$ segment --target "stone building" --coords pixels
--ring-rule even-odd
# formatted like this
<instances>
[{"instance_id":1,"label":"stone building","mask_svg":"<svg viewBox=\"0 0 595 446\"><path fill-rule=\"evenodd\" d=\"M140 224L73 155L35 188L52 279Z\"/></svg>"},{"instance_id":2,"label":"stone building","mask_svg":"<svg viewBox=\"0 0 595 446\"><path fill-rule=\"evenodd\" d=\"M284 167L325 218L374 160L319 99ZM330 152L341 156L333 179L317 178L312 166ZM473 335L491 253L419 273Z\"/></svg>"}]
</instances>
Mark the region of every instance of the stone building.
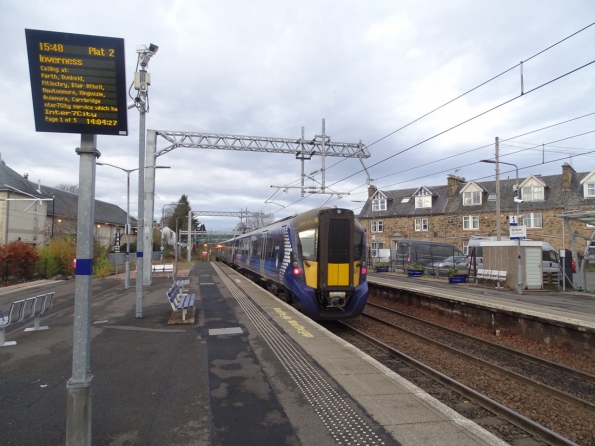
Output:
<instances>
[{"instance_id":1,"label":"stone building","mask_svg":"<svg viewBox=\"0 0 595 446\"><path fill-rule=\"evenodd\" d=\"M395 249L398 241L402 239L414 239L452 243L466 253L470 236L497 236L496 181L469 181L454 175L448 175L447 184L434 187L420 185L414 188L388 191L379 190L374 186L369 187L367 200L359 215L360 222L367 228L367 241L372 256L376 256L376 250L384 248ZM568 163L564 163L561 174L544 176L533 174L519 179L520 196L523 202L519 204L520 222L526 226L528 239L548 242L557 249L571 249L571 244L563 219L555 216L563 213L595 211L595 170L587 173L577 173ZM517 205L514 199L517 195L516 178L500 179L500 233L503 238L508 236L509 219L516 215ZM570 221L571 229L584 246L577 246L580 252L584 250L586 241L593 233L595 228L577 221Z\"/></svg>"}]
</instances>

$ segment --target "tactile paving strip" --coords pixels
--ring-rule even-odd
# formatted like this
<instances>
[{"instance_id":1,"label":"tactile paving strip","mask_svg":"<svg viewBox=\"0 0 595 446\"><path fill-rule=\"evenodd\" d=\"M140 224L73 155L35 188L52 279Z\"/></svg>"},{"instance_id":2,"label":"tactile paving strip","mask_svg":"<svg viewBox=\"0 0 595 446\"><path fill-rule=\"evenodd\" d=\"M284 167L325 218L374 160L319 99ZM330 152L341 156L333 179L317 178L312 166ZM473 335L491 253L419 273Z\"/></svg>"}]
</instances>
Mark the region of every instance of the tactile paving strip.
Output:
<instances>
[{"instance_id":1,"label":"tactile paving strip","mask_svg":"<svg viewBox=\"0 0 595 446\"><path fill-rule=\"evenodd\" d=\"M338 394L335 390L294 346L286 340L282 333L267 318L262 312L221 270L216 264L212 265L226 286L238 302L293 379L330 433L339 445L360 445L364 446L385 445L384 441Z\"/></svg>"}]
</instances>

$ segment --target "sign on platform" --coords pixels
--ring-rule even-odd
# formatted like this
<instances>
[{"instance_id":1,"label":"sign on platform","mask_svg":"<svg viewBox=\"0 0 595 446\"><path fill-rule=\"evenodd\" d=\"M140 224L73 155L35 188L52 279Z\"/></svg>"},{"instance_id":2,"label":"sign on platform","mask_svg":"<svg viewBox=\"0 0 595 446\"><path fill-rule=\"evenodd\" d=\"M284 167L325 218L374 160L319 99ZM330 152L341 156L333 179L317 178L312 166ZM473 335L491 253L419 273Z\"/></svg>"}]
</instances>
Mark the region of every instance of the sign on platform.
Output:
<instances>
[{"instance_id":1,"label":"sign on platform","mask_svg":"<svg viewBox=\"0 0 595 446\"><path fill-rule=\"evenodd\" d=\"M125 68L124 39L26 29L26 39L36 132L45 132L118 135L128 135L126 102L127 90Z\"/></svg>"},{"instance_id":2,"label":"sign on platform","mask_svg":"<svg viewBox=\"0 0 595 446\"><path fill-rule=\"evenodd\" d=\"M510 239L525 239L526 237L526 226L523 225L519 226L511 226L513 225L509 226Z\"/></svg>"}]
</instances>

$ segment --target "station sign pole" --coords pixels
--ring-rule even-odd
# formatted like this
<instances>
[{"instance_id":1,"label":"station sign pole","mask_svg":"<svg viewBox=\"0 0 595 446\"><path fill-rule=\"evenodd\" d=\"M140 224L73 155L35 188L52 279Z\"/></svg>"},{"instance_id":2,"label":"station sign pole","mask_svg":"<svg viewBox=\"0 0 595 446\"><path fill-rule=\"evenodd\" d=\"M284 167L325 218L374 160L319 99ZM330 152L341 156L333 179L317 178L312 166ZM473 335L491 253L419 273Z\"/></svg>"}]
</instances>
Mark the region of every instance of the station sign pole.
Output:
<instances>
[{"instance_id":1,"label":"station sign pole","mask_svg":"<svg viewBox=\"0 0 595 446\"><path fill-rule=\"evenodd\" d=\"M73 356L72 377L67 381L66 446L91 446L91 386L92 376L90 372L91 318L91 308L93 261L96 159L101 155L97 148L97 134L126 136L128 132L127 123L124 39L26 29L26 40L36 132L77 133L81 135L81 145L75 150L79 157L79 180L76 265L73 335Z\"/></svg>"}]
</instances>

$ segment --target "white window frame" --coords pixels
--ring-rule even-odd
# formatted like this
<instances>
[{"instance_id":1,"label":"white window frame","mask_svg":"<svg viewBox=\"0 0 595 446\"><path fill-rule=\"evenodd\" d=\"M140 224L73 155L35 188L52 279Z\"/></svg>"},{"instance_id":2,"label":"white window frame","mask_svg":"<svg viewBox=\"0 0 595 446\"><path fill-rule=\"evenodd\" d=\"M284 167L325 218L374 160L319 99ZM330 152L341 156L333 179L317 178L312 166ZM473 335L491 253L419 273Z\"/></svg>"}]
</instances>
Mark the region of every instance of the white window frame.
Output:
<instances>
[{"instance_id":1,"label":"white window frame","mask_svg":"<svg viewBox=\"0 0 595 446\"><path fill-rule=\"evenodd\" d=\"M429 219L427 218L415 218L414 221L414 230L418 232L421 231L428 231L429 229Z\"/></svg>"},{"instance_id":2,"label":"white window frame","mask_svg":"<svg viewBox=\"0 0 595 446\"><path fill-rule=\"evenodd\" d=\"M544 201L544 186L526 186L521 188L521 196L523 200L527 202ZM538 192L537 195L540 195L540 198L535 198L536 192Z\"/></svg>"},{"instance_id":3,"label":"white window frame","mask_svg":"<svg viewBox=\"0 0 595 446\"><path fill-rule=\"evenodd\" d=\"M585 184L585 189L584 187L586 197L595 197L595 183L591 182Z\"/></svg>"},{"instance_id":4,"label":"white window frame","mask_svg":"<svg viewBox=\"0 0 595 446\"><path fill-rule=\"evenodd\" d=\"M525 213L524 216L523 220L523 224L528 228L543 228L543 214L541 213Z\"/></svg>"},{"instance_id":5,"label":"white window frame","mask_svg":"<svg viewBox=\"0 0 595 446\"><path fill-rule=\"evenodd\" d=\"M420 195L415 197L415 208L431 208L432 204L432 196L430 195Z\"/></svg>"},{"instance_id":6,"label":"white window frame","mask_svg":"<svg viewBox=\"0 0 595 446\"><path fill-rule=\"evenodd\" d=\"M481 205L482 203L482 196L481 191L469 191L463 193L463 206L472 206Z\"/></svg>"},{"instance_id":7,"label":"white window frame","mask_svg":"<svg viewBox=\"0 0 595 446\"><path fill-rule=\"evenodd\" d=\"M372 200L372 210L375 211L383 211L387 210L387 202L386 198L382 197L383 198L376 198Z\"/></svg>"},{"instance_id":8,"label":"white window frame","mask_svg":"<svg viewBox=\"0 0 595 446\"><path fill-rule=\"evenodd\" d=\"M371 223L371 232L374 233L382 233L383 231L383 220L372 220Z\"/></svg>"},{"instance_id":9,"label":"white window frame","mask_svg":"<svg viewBox=\"0 0 595 446\"><path fill-rule=\"evenodd\" d=\"M463 216L463 230L478 230L479 228L479 216Z\"/></svg>"},{"instance_id":10,"label":"white window frame","mask_svg":"<svg viewBox=\"0 0 595 446\"><path fill-rule=\"evenodd\" d=\"M377 257L377 250L382 249L383 249L384 243L385 242L380 242L372 241L371 246L371 256L373 257Z\"/></svg>"}]
</instances>

